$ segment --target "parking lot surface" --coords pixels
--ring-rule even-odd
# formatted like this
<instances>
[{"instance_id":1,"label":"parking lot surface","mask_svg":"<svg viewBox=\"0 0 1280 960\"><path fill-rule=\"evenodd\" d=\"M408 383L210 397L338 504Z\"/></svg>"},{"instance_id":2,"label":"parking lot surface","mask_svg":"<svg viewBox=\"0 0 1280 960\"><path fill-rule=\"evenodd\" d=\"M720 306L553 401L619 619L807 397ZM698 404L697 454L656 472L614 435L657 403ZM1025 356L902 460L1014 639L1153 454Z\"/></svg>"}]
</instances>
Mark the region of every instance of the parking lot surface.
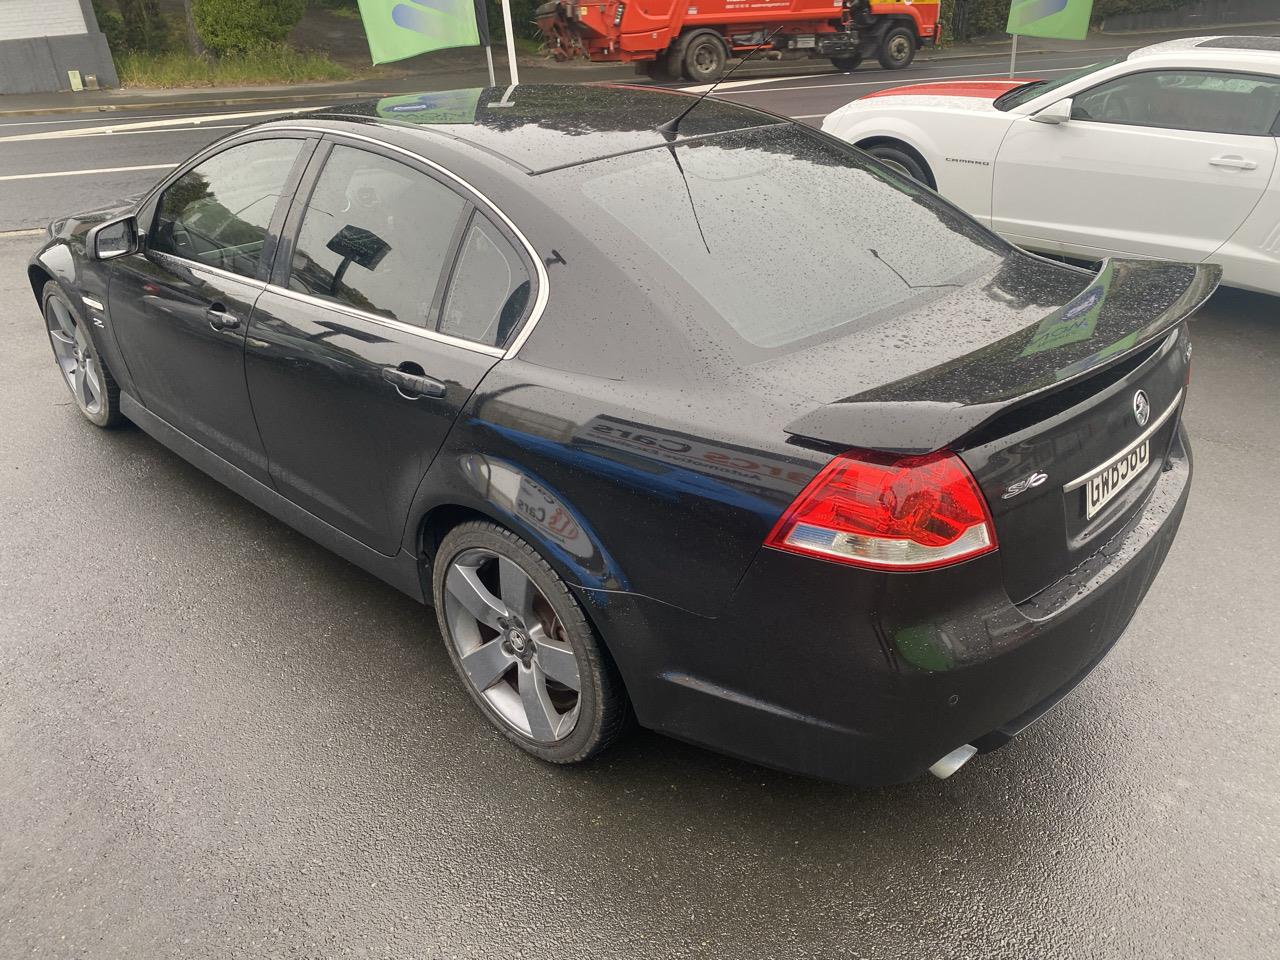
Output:
<instances>
[{"instance_id":1,"label":"parking lot surface","mask_svg":"<svg viewBox=\"0 0 1280 960\"><path fill-rule=\"evenodd\" d=\"M978 758L952 779L862 791L780 775L641 732L585 768L554 769L520 754L484 723L455 679L429 612L253 508L133 428L103 433L82 420L58 378L23 266L38 237L0 239L0 372L5 410L0 433L0 957L911 957L1273 957L1280 930L1280 800L1277 793L1280 671L1275 654L1280 513L1272 494L1280 451L1280 328L1272 298L1221 293L1199 317L1188 420L1197 459L1195 490L1179 541L1128 634L1092 677L1057 710L1004 750Z\"/></svg>"}]
</instances>

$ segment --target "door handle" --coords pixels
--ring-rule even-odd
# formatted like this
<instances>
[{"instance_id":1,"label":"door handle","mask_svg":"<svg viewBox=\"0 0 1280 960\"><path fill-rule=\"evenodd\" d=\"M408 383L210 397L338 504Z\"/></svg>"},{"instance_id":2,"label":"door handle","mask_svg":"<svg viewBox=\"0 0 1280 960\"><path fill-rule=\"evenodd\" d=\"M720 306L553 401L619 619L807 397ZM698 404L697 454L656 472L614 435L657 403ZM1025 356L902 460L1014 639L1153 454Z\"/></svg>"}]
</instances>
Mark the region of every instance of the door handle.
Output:
<instances>
[{"instance_id":1,"label":"door handle","mask_svg":"<svg viewBox=\"0 0 1280 960\"><path fill-rule=\"evenodd\" d=\"M227 311L224 305L220 303L213 303L206 311L206 317L211 327L215 330L231 330L240 327L240 319Z\"/></svg>"},{"instance_id":2,"label":"door handle","mask_svg":"<svg viewBox=\"0 0 1280 960\"><path fill-rule=\"evenodd\" d=\"M1209 161L1210 165L1227 168L1246 170L1253 170L1257 169L1257 163L1239 156L1232 155L1216 157Z\"/></svg>"},{"instance_id":3,"label":"door handle","mask_svg":"<svg viewBox=\"0 0 1280 960\"><path fill-rule=\"evenodd\" d=\"M381 368L381 378L394 386L400 394L407 399L430 398L443 398L446 394L446 385L440 381L411 369L407 370L397 367L386 366Z\"/></svg>"}]
</instances>

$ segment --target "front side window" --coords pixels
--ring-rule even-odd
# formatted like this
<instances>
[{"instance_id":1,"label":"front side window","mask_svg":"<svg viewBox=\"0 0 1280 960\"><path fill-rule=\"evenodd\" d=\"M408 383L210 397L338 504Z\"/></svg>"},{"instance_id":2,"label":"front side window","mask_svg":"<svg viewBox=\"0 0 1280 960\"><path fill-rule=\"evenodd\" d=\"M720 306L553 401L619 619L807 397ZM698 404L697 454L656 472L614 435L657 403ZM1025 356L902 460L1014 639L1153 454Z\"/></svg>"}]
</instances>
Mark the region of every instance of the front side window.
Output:
<instances>
[{"instance_id":1,"label":"front side window","mask_svg":"<svg viewBox=\"0 0 1280 960\"><path fill-rule=\"evenodd\" d=\"M440 332L492 346L505 346L525 314L530 301L531 283L528 271L523 261L505 237L482 215L476 213L464 240L450 285L439 327Z\"/></svg>"},{"instance_id":2,"label":"front side window","mask_svg":"<svg viewBox=\"0 0 1280 960\"><path fill-rule=\"evenodd\" d=\"M410 166L374 153L339 145L333 149L314 188L300 228L288 280L289 288L412 325L432 327L438 288L466 202L449 188Z\"/></svg>"},{"instance_id":3,"label":"front side window","mask_svg":"<svg viewBox=\"0 0 1280 960\"><path fill-rule=\"evenodd\" d=\"M1185 71L1152 71L1116 78L1077 96L1073 101L1072 120L1078 120L1237 135L1270 136L1280 110L1280 80L1253 75L1189 70Z\"/></svg>"},{"instance_id":4,"label":"front side window","mask_svg":"<svg viewBox=\"0 0 1280 960\"><path fill-rule=\"evenodd\" d=\"M147 248L230 271L245 277L256 277L269 224L303 142L298 139L256 140L229 148L198 164L165 189L160 200Z\"/></svg>"}]
</instances>

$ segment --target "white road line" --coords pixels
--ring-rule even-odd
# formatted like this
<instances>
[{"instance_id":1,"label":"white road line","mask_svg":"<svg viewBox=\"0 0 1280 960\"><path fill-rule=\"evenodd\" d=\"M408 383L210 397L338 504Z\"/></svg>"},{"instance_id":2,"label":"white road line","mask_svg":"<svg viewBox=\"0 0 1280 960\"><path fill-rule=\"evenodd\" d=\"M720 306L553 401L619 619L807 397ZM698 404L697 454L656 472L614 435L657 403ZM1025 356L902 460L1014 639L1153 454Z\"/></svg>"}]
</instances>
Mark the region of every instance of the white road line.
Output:
<instances>
[{"instance_id":1,"label":"white road line","mask_svg":"<svg viewBox=\"0 0 1280 960\"><path fill-rule=\"evenodd\" d=\"M176 162L166 164L158 164L118 167L35 173L0 175L0 182L96 174L104 174L150 170L171 169L177 166Z\"/></svg>"},{"instance_id":2,"label":"white road line","mask_svg":"<svg viewBox=\"0 0 1280 960\"><path fill-rule=\"evenodd\" d=\"M12 238L28 237L40 235L45 235L48 231L44 228L36 228L34 229L22 229L6 231L0 231L0 240Z\"/></svg>"},{"instance_id":3,"label":"white road line","mask_svg":"<svg viewBox=\"0 0 1280 960\"><path fill-rule=\"evenodd\" d=\"M102 123L102 115L83 118L11 121L0 122L0 127L40 125L38 126L49 126L73 124ZM186 116L196 120L200 114L178 114L168 113L155 115L144 115L139 119L146 120L152 120Z\"/></svg>"},{"instance_id":4,"label":"white road line","mask_svg":"<svg viewBox=\"0 0 1280 960\"><path fill-rule=\"evenodd\" d=\"M778 76L731 81L720 84L717 89L722 90L743 88L770 83L777 83L795 80L804 80L833 75L825 73L821 74L792 76ZM701 93L711 89L715 84L703 84L691 86L685 86L678 88L685 92L694 93Z\"/></svg>"},{"instance_id":5,"label":"white road line","mask_svg":"<svg viewBox=\"0 0 1280 960\"><path fill-rule=\"evenodd\" d=\"M742 90L739 95L781 94L796 91L823 89L837 90L847 87L883 86L887 84L892 85L892 81L879 80L875 81L807 85L766 90ZM895 86L904 87L960 79L1003 79L990 72L975 74L940 76L920 79L915 81L898 84ZM1075 71L1082 68L1076 67L1034 71L1030 73L1041 74Z\"/></svg>"},{"instance_id":6,"label":"white road line","mask_svg":"<svg viewBox=\"0 0 1280 960\"><path fill-rule=\"evenodd\" d=\"M216 114L193 118L187 117L159 120L147 120L128 123L117 123L81 129L48 131L31 134L22 134L0 138L0 143L75 138L87 136L139 130L152 130L183 126L200 127L221 121L249 119L259 117L293 114L323 109L321 106L272 110Z\"/></svg>"}]
</instances>

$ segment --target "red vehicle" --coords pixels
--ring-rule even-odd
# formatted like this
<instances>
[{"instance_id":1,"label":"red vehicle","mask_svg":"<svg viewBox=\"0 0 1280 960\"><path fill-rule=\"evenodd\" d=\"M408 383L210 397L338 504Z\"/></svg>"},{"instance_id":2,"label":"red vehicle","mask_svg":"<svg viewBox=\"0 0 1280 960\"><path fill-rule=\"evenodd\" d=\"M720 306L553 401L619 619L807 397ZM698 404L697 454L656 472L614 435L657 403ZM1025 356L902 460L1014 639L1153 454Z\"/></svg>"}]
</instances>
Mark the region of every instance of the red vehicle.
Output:
<instances>
[{"instance_id":1,"label":"red vehicle","mask_svg":"<svg viewBox=\"0 0 1280 960\"><path fill-rule=\"evenodd\" d=\"M911 63L919 46L938 40L940 0L608 0L586 3L575 0L552 0L537 8L537 21L555 58L562 61L582 56L593 61L634 62L654 79L712 82L722 75L728 60L762 49L768 59L797 56L828 59L841 70L854 70L866 57L875 56L885 69L901 69Z\"/></svg>"}]
</instances>

